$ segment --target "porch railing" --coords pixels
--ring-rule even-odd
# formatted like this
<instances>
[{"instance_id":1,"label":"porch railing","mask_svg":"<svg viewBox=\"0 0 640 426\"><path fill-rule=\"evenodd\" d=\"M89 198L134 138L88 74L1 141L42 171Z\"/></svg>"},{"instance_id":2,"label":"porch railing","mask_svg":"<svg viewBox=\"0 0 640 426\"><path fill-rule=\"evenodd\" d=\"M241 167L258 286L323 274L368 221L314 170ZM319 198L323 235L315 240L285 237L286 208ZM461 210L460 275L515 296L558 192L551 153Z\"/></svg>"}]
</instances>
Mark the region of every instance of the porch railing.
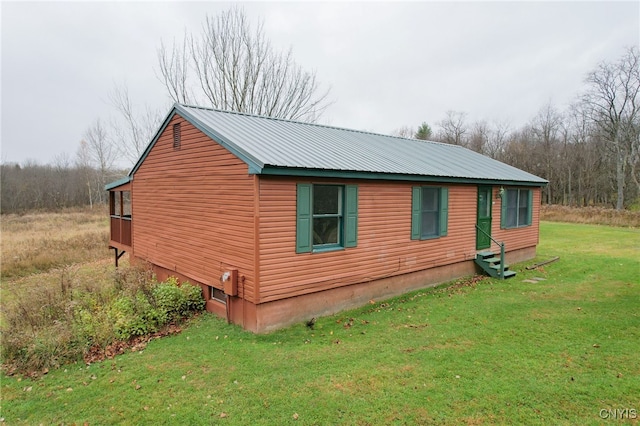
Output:
<instances>
[{"instance_id":1,"label":"porch railing","mask_svg":"<svg viewBox=\"0 0 640 426\"><path fill-rule=\"evenodd\" d=\"M112 215L110 218L110 239L115 242L128 246L131 246L131 234L132 226L131 217L123 217Z\"/></svg>"}]
</instances>

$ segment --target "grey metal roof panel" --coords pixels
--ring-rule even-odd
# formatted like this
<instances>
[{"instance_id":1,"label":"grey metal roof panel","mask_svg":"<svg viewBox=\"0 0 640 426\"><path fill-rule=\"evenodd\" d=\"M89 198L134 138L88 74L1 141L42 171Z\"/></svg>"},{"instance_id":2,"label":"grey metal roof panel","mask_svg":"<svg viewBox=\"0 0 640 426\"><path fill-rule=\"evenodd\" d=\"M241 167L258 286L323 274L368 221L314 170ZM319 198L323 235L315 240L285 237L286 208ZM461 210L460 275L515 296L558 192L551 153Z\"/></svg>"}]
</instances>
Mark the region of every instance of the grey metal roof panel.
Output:
<instances>
[{"instance_id":1,"label":"grey metal roof panel","mask_svg":"<svg viewBox=\"0 0 640 426\"><path fill-rule=\"evenodd\" d=\"M463 147L436 142L416 140L327 126L177 104L175 110L218 142L223 144L242 159L260 169L267 167L299 169L342 171L381 174L381 179L386 174L423 176L480 180L537 183L543 186L547 181L534 175L472 151Z\"/></svg>"}]
</instances>

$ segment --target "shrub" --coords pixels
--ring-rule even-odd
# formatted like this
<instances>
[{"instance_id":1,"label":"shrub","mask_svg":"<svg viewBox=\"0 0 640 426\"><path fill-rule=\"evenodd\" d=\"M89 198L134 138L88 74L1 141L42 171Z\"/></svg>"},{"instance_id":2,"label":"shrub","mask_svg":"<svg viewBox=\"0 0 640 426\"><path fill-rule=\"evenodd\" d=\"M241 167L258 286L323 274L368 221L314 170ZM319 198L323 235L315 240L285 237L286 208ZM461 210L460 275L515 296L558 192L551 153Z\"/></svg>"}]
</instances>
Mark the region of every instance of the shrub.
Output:
<instances>
[{"instance_id":1,"label":"shrub","mask_svg":"<svg viewBox=\"0 0 640 426\"><path fill-rule=\"evenodd\" d=\"M206 302L203 297L201 287L192 285L189 282L182 284L181 289L186 299L186 307L189 312L194 312L201 311L205 308Z\"/></svg>"},{"instance_id":2,"label":"shrub","mask_svg":"<svg viewBox=\"0 0 640 426\"><path fill-rule=\"evenodd\" d=\"M134 297L125 296L121 296L114 300L109 309L109 315L113 323L113 328L115 336L121 340L127 340L135 336L140 336L156 332L158 328L166 323L165 316L157 309L153 307L143 292L139 291Z\"/></svg>"},{"instance_id":3,"label":"shrub","mask_svg":"<svg viewBox=\"0 0 640 426\"><path fill-rule=\"evenodd\" d=\"M104 348L115 340L114 336L115 334L113 324L108 314L108 310L104 309L100 307L94 306L93 309L79 306L74 313L73 332L77 340L83 351L94 345Z\"/></svg>"},{"instance_id":4,"label":"shrub","mask_svg":"<svg viewBox=\"0 0 640 426\"><path fill-rule=\"evenodd\" d=\"M205 303L201 293L201 289L186 282L179 286L176 277L170 277L165 282L155 285L151 291L157 307L166 317L168 321L174 321L180 318L187 317L192 311L203 310Z\"/></svg>"},{"instance_id":5,"label":"shrub","mask_svg":"<svg viewBox=\"0 0 640 426\"><path fill-rule=\"evenodd\" d=\"M78 360L95 348L105 349L118 340L126 341L134 337L154 333L170 322L177 322L204 308L205 302L202 296L200 287L185 283L178 285L177 279L172 278L160 283L154 281L148 271L131 269L116 273L108 282L100 282L85 278L81 279L77 272L63 270L54 284L49 285L12 287L11 299L3 301L1 343L0 347L4 366L8 371L32 372Z\"/></svg>"}]
</instances>

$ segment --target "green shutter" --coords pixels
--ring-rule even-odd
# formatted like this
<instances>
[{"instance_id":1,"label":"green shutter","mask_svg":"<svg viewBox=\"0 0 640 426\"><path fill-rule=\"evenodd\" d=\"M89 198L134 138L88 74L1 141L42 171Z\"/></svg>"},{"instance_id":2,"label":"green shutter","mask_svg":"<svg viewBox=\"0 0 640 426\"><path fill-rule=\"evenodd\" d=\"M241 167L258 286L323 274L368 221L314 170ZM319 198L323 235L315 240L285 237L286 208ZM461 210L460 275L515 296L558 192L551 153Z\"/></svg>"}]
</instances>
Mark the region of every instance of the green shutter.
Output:
<instances>
[{"instance_id":1,"label":"green shutter","mask_svg":"<svg viewBox=\"0 0 640 426\"><path fill-rule=\"evenodd\" d=\"M448 220L448 188L440 188L440 210L439 223L440 227L439 234L441 236L447 236Z\"/></svg>"},{"instance_id":2,"label":"green shutter","mask_svg":"<svg viewBox=\"0 0 640 426\"><path fill-rule=\"evenodd\" d=\"M355 185L345 185L345 204L344 235L345 235L344 242L344 247L355 247L357 244L358 209L358 187Z\"/></svg>"},{"instance_id":3,"label":"green shutter","mask_svg":"<svg viewBox=\"0 0 640 426\"><path fill-rule=\"evenodd\" d=\"M528 190L528 200L527 225L531 225L532 224L533 206L533 192L532 190Z\"/></svg>"},{"instance_id":4,"label":"green shutter","mask_svg":"<svg viewBox=\"0 0 640 426\"><path fill-rule=\"evenodd\" d=\"M296 238L296 252L299 253L311 252L312 248L312 243L311 232L312 226L311 222L312 218L311 210L312 206L311 192L312 184L299 184L297 185Z\"/></svg>"},{"instance_id":5,"label":"green shutter","mask_svg":"<svg viewBox=\"0 0 640 426\"><path fill-rule=\"evenodd\" d=\"M411 232L411 240L419 240L421 237L421 195L422 191L421 187L412 187L412 197Z\"/></svg>"},{"instance_id":6,"label":"green shutter","mask_svg":"<svg viewBox=\"0 0 640 426\"><path fill-rule=\"evenodd\" d=\"M506 229L507 204L507 195L508 191L506 189L502 192L501 201L501 208L500 225L501 229Z\"/></svg>"}]
</instances>

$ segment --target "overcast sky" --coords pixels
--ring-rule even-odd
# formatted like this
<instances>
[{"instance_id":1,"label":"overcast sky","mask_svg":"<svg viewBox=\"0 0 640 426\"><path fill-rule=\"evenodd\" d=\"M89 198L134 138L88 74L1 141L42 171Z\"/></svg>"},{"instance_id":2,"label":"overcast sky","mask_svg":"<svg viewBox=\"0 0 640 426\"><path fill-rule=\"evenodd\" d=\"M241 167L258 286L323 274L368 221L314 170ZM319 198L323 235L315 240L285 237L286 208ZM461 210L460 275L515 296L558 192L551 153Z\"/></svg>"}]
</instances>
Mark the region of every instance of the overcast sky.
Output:
<instances>
[{"instance_id":1,"label":"overcast sky","mask_svg":"<svg viewBox=\"0 0 640 426\"><path fill-rule=\"evenodd\" d=\"M241 3L252 20L264 19L266 35L277 49L292 49L295 60L306 70L315 70L322 87L331 89L330 98L334 101L321 118L320 123L387 134L405 125L416 127L424 121L434 126L448 110L465 111L469 121L480 120L508 122L515 128L527 123L548 101L563 110L581 90L584 76L602 60L613 61L622 55L626 47L640 44L640 2L413 2L339 3L277 2ZM195 2L4 2L0 3L1 24L1 161L22 163L29 158L45 164L64 152L73 157L86 129L98 118L106 122L116 114L106 99L116 83L126 82L134 102L168 111L171 103L156 75L156 50L162 39L168 42L181 37L185 29L198 30L207 14L214 15L229 7L229 3Z\"/></svg>"}]
</instances>

